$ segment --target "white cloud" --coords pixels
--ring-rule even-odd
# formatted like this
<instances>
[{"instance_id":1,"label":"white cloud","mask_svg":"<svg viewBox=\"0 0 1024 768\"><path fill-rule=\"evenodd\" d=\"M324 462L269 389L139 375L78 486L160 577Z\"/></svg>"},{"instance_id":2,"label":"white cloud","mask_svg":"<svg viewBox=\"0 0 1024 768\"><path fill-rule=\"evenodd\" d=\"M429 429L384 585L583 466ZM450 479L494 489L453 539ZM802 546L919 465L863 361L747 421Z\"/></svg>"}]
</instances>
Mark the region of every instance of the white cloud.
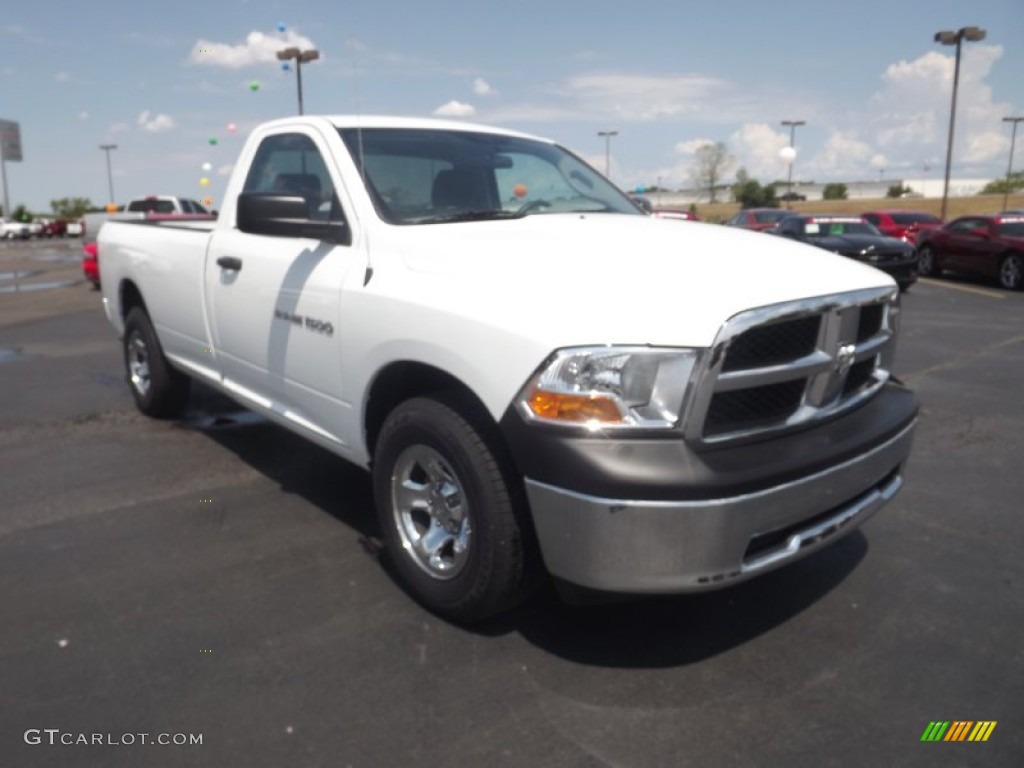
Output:
<instances>
[{"instance_id":1,"label":"white cloud","mask_svg":"<svg viewBox=\"0 0 1024 768\"><path fill-rule=\"evenodd\" d=\"M148 110L144 110L137 119L137 125L145 131L156 133L169 131L175 127L175 121L168 115L164 114L152 115Z\"/></svg>"},{"instance_id":2,"label":"white cloud","mask_svg":"<svg viewBox=\"0 0 1024 768\"><path fill-rule=\"evenodd\" d=\"M877 169L881 169L883 170L889 166L889 162L886 156L880 153L876 153L870 158L869 163L872 168Z\"/></svg>"},{"instance_id":3,"label":"white cloud","mask_svg":"<svg viewBox=\"0 0 1024 768\"><path fill-rule=\"evenodd\" d=\"M713 139L700 138L685 141L677 143L674 148L677 153L688 155L694 155L699 148L708 144L713 144L717 143Z\"/></svg>"},{"instance_id":4,"label":"white cloud","mask_svg":"<svg viewBox=\"0 0 1024 768\"><path fill-rule=\"evenodd\" d=\"M456 100L452 100L432 111L435 116L450 117L466 117L474 115L476 111L472 105L460 102Z\"/></svg>"},{"instance_id":5,"label":"white cloud","mask_svg":"<svg viewBox=\"0 0 1024 768\"><path fill-rule=\"evenodd\" d=\"M71 78L70 77L69 73L65 71L62 71L55 74L55 80L62 83L69 82Z\"/></svg>"},{"instance_id":6,"label":"white cloud","mask_svg":"<svg viewBox=\"0 0 1024 768\"><path fill-rule=\"evenodd\" d=\"M694 75L677 75L661 76L626 74L589 74L571 77L561 89L564 95L577 102L582 111L594 115L614 116L626 120L653 120L661 118L706 116L713 108L714 97L728 88L726 82L716 78Z\"/></svg>"},{"instance_id":7,"label":"white cloud","mask_svg":"<svg viewBox=\"0 0 1024 768\"><path fill-rule=\"evenodd\" d=\"M230 69L239 69L254 65L277 61L276 52L287 47L297 47L304 50L316 47L310 39L289 30L283 33L267 34L255 30L248 34L244 43L235 45L213 41L201 37L193 46L187 61L194 64L220 67Z\"/></svg>"},{"instance_id":8,"label":"white cloud","mask_svg":"<svg viewBox=\"0 0 1024 768\"><path fill-rule=\"evenodd\" d=\"M816 154L803 166L798 161L794 165L794 177L798 169L802 171L800 175L806 178L810 176L821 175L836 177L858 178L864 176L871 157L875 154L870 145L852 134L836 130L828 139L823 149Z\"/></svg>"},{"instance_id":9,"label":"white cloud","mask_svg":"<svg viewBox=\"0 0 1024 768\"><path fill-rule=\"evenodd\" d=\"M945 154L955 57L953 53L931 51L911 61L902 60L889 66L882 75L883 87L872 98L871 111L878 144L894 153L913 156L913 166L923 157L939 158ZM993 160L1008 150L1009 139L994 129L1001 117L1013 109L1012 104L994 101L992 89L986 82L994 66L1003 55L1003 47L996 45L973 44L963 48L958 95L954 155L954 163L982 163Z\"/></svg>"},{"instance_id":10,"label":"white cloud","mask_svg":"<svg viewBox=\"0 0 1024 768\"><path fill-rule=\"evenodd\" d=\"M747 123L731 135L727 143L731 151L736 155L739 167L744 167L752 179L775 179L786 172L787 164L779 155L780 150L789 145L789 137L787 132L778 130L766 123Z\"/></svg>"},{"instance_id":11,"label":"white cloud","mask_svg":"<svg viewBox=\"0 0 1024 768\"><path fill-rule=\"evenodd\" d=\"M472 86L473 91L476 95L483 96L494 95L495 93L489 83L482 78L478 77L473 81Z\"/></svg>"}]
</instances>

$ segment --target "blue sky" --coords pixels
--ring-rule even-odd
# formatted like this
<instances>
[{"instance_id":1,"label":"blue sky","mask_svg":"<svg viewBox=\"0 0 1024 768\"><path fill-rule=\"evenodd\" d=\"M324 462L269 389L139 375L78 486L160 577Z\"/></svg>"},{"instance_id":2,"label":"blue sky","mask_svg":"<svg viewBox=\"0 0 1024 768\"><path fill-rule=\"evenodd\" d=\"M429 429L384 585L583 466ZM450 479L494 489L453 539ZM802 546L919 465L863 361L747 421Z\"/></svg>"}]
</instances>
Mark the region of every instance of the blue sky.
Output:
<instances>
[{"instance_id":1,"label":"blue sky","mask_svg":"<svg viewBox=\"0 0 1024 768\"><path fill-rule=\"evenodd\" d=\"M324 58L303 68L305 112L451 116L553 137L603 169L605 145L599 130L619 130L611 145L613 179L623 187L658 183L671 188L687 186L695 148L705 141L725 141L738 163L762 181L786 177L779 150L789 143L781 119L805 119L796 136L795 178L818 181L939 177L943 171L954 50L932 42L933 32L975 24L988 30L986 41L964 45L953 176L990 178L1005 174L1011 136L1003 116L1024 115L1024 4L1019 0L806 1L633 3L565 0L374 2L266 2L255 0L72 3L41 0L6 10L0 23L0 118L20 122L24 161L6 163L10 202L44 213L53 197L80 196L107 203L107 177L102 142L119 145L111 154L117 202L152 192L218 199L246 132L260 121L296 113L295 71L283 72L272 51L290 45L319 48ZM1018 140L1016 168L1024 167L1023 130Z\"/></svg>"}]
</instances>

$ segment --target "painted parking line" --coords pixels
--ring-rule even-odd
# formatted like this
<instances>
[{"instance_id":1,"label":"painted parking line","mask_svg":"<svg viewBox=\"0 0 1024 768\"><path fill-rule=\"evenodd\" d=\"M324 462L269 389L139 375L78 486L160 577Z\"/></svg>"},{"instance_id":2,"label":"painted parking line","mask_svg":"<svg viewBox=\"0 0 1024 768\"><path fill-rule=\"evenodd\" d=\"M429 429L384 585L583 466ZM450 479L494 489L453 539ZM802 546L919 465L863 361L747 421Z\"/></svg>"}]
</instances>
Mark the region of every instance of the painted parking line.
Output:
<instances>
[{"instance_id":1,"label":"painted parking line","mask_svg":"<svg viewBox=\"0 0 1024 768\"><path fill-rule=\"evenodd\" d=\"M943 287L951 290L956 290L997 299L1003 299L1007 296L1003 293L986 289L973 287L951 282L922 277L917 282L925 283L931 286Z\"/></svg>"}]
</instances>

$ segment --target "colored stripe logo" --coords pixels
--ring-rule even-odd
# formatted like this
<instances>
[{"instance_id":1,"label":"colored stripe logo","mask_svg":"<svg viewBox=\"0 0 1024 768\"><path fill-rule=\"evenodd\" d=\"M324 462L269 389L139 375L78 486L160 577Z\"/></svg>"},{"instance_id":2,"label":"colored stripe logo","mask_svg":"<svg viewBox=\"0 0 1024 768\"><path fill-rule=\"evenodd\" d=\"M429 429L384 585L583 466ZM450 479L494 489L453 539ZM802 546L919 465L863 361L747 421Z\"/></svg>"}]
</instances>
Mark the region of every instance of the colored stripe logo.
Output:
<instances>
[{"instance_id":1,"label":"colored stripe logo","mask_svg":"<svg viewBox=\"0 0 1024 768\"><path fill-rule=\"evenodd\" d=\"M943 741L952 742L975 741L980 742L987 741L995 728L997 721L930 721L921 737L921 742L932 742Z\"/></svg>"}]
</instances>

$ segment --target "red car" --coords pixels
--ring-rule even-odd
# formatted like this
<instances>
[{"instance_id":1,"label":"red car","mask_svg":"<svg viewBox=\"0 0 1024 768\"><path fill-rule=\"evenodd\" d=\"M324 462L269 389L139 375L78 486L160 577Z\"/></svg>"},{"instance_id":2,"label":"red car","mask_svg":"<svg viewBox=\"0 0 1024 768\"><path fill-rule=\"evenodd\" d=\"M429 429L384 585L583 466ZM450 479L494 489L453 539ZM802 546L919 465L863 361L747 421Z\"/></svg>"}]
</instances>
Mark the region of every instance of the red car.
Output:
<instances>
[{"instance_id":1,"label":"red car","mask_svg":"<svg viewBox=\"0 0 1024 768\"><path fill-rule=\"evenodd\" d=\"M939 276L945 270L997 279L1004 289L1019 290L1024 286L1024 216L981 215L960 217L937 229L922 230L918 239L917 249L919 260L918 271L921 276Z\"/></svg>"},{"instance_id":2,"label":"red car","mask_svg":"<svg viewBox=\"0 0 1024 768\"><path fill-rule=\"evenodd\" d=\"M83 244L83 253L82 266L84 275L93 285L94 289L99 289L100 285L97 244L95 240Z\"/></svg>"},{"instance_id":3,"label":"red car","mask_svg":"<svg viewBox=\"0 0 1024 768\"><path fill-rule=\"evenodd\" d=\"M725 224L729 226L739 227L757 231L762 231L774 228L783 218L794 213L788 209L770 208L749 208L740 211Z\"/></svg>"},{"instance_id":4,"label":"red car","mask_svg":"<svg viewBox=\"0 0 1024 768\"><path fill-rule=\"evenodd\" d=\"M883 210L863 213L862 217L871 223L885 235L891 237L904 240L913 244L917 242L917 236L922 230L935 229L942 226L942 220L934 215L922 212L903 210Z\"/></svg>"}]
</instances>

